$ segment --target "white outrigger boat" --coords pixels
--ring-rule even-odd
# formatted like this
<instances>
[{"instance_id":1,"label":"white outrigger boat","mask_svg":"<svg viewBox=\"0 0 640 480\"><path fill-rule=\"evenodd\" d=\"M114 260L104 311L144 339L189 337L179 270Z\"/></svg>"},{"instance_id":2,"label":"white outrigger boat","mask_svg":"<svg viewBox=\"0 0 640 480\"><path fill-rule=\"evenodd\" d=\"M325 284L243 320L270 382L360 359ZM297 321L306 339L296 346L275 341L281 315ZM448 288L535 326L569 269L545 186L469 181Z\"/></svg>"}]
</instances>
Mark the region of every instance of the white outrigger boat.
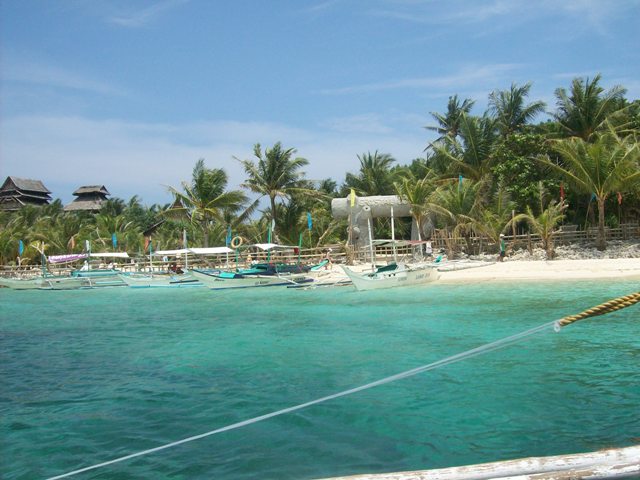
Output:
<instances>
[{"instance_id":1,"label":"white outrigger boat","mask_svg":"<svg viewBox=\"0 0 640 480\"><path fill-rule=\"evenodd\" d=\"M271 275L247 274L232 272L206 273L196 270L188 272L197 280L206 286L214 290L222 289L241 288L250 288L276 286L283 286L298 285L314 281L304 274L277 274Z\"/></svg>"},{"instance_id":2,"label":"white outrigger boat","mask_svg":"<svg viewBox=\"0 0 640 480\"><path fill-rule=\"evenodd\" d=\"M45 290L67 290L85 288L90 286L87 279L64 276L52 276L40 276L33 278L22 279L20 278L0 278L0 286L16 290L32 290L36 289Z\"/></svg>"},{"instance_id":3,"label":"white outrigger boat","mask_svg":"<svg viewBox=\"0 0 640 480\"><path fill-rule=\"evenodd\" d=\"M433 265L420 264L418 265L408 265L400 263L390 263L392 264L377 268L371 272L365 272L359 273L352 270L345 266L341 266L352 282L355 288L360 291L369 290L384 289L403 286L418 285L433 282L439 278L439 274L437 268Z\"/></svg>"}]
</instances>

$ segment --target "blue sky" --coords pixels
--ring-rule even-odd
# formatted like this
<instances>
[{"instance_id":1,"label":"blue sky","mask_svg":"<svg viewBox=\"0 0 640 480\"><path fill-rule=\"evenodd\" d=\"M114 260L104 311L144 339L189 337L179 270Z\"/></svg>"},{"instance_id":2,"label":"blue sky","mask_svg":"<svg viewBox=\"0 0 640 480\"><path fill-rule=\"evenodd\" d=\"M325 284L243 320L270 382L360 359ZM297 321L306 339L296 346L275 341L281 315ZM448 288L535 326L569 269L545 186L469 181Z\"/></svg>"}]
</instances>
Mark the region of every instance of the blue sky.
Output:
<instances>
[{"instance_id":1,"label":"blue sky","mask_svg":"<svg viewBox=\"0 0 640 480\"><path fill-rule=\"evenodd\" d=\"M170 202L167 186L189 181L195 161L204 157L207 166L225 168L234 189L245 177L236 158L250 159L255 142L268 147L279 141L310 161L306 176L317 180L330 177L341 183L347 171L358 171L358 154L376 150L393 155L403 165L420 156L432 135L422 127L433 124L430 112L444 112L450 94L477 100L474 113L482 114L490 91L509 88L511 83L533 82L531 100L543 100L553 112L555 88L568 88L573 77L602 74L604 86L624 85L629 99L640 99L640 0L323 0L311 1L217 0L0 0L0 175L42 179L55 197L69 201L78 185L105 184L114 196L126 199L138 193L145 204Z\"/></svg>"}]
</instances>

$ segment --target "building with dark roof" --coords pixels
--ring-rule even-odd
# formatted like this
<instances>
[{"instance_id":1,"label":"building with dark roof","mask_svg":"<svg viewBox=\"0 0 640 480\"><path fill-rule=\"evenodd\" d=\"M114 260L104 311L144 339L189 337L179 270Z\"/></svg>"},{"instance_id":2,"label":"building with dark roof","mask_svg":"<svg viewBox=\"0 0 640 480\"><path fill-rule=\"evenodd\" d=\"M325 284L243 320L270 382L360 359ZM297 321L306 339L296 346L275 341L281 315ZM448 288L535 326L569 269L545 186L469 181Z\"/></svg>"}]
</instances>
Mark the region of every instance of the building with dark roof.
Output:
<instances>
[{"instance_id":1,"label":"building with dark roof","mask_svg":"<svg viewBox=\"0 0 640 480\"><path fill-rule=\"evenodd\" d=\"M40 180L25 179L9 176L5 181L0 188L0 209L7 210L18 210L27 205L47 205L51 200L51 193L43 184Z\"/></svg>"},{"instance_id":2,"label":"building with dark roof","mask_svg":"<svg viewBox=\"0 0 640 480\"><path fill-rule=\"evenodd\" d=\"M64 211L86 211L95 212L100 210L103 204L107 199L110 194L104 185L93 185L89 186L82 186L72 193L77 197L77 198L64 207Z\"/></svg>"}]
</instances>

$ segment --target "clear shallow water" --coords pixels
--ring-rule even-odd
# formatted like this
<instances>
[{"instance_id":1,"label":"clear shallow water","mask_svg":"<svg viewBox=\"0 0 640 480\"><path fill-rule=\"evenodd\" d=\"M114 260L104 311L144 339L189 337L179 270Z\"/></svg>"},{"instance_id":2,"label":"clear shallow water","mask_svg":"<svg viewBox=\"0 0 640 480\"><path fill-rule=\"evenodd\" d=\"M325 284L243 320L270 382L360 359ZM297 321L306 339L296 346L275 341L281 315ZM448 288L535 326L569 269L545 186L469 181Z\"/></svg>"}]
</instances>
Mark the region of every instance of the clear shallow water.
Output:
<instances>
[{"instance_id":1,"label":"clear shallow water","mask_svg":"<svg viewBox=\"0 0 640 480\"><path fill-rule=\"evenodd\" d=\"M609 281L511 285L435 286L357 293L348 288L310 290L272 289L226 292L197 289L112 289L59 292L0 291L0 477L6 479L45 478L194 435L363 384L456 354L579 311L614 297L638 291L638 283ZM435 468L527 456L569 453L637 443L640 436L640 308L636 306L568 327L558 334L549 329L510 347L300 411L80 475L72 478L131 479L155 478L302 479L361 473Z\"/></svg>"}]
</instances>

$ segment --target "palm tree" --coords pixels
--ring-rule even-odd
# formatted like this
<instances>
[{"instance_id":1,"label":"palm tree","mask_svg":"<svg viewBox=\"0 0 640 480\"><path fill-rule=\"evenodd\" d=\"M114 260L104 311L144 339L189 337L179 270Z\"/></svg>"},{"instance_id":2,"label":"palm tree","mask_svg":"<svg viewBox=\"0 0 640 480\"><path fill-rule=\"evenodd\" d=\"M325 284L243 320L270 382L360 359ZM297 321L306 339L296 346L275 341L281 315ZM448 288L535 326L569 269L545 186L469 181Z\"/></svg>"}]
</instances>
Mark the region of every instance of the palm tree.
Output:
<instances>
[{"instance_id":1,"label":"palm tree","mask_svg":"<svg viewBox=\"0 0 640 480\"><path fill-rule=\"evenodd\" d=\"M400 199L406 202L410 205L410 212L412 217L416 224L420 239L425 238L423 229L425 221L433 210L430 199L436 189L435 176L434 172L430 172L423 178L417 179L411 174L403 176L399 181L394 184L396 192Z\"/></svg>"},{"instance_id":2,"label":"palm tree","mask_svg":"<svg viewBox=\"0 0 640 480\"><path fill-rule=\"evenodd\" d=\"M554 141L551 145L552 149L559 154L564 163L564 167L552 162L548 157L541 159L543 163L551 167L579 192L595 196L598 209L598 232L596 245L599 250L606 250L606 242L604 229L605 221L605 203L608 196L615 193L635 188L640 180L640 147L637 141L630 137L622 139L610 128L606 132L593 137L593 143L589 143L581 138L572 138Z\"/></svg>"},{"instance_id":3,"label":"palm tree","mask_svg":"<svg viewBox=\"0 0 640 480\"><path fill-rule=\"evenodd\" d=\"M479 117L470 116L463 114L460 120L459 140L451 137L445 137L443 144L434 145L436 152L450 162L449 172L454 175L459 174L476 181L480 181L490 174L494 161L493 150L497 137L494 120L487 116Z\"/></svg>"},{"instance_id":4,"label":"palm tree","mask_svg":"<svg viewBox=\"0 0 640 480\"><path fill-rule=\"evenodd\" d=\"M499 242L499 235L505 232L512 216L513 209L515 208L515 202L511 201L510 196L506 188L501 184L497 191L491 196L490 203L479 209L478 218L478 222L475 228L476 231L483 234L496 244Z\"/></svg>"},{"instance_id":5,"label":"palm tree","mask_svg":"<svg viewBox=\"0 0 640 480\"><path fill-rule=\"evenodd\" d=\"M527 206L527 212L517 215L509 222L508 226L523 220L527 222L530 228L533 232L541 237L542 245L546 253L546 257L550 260L555 256L553 239L558 227L565 216L563 212L567 208L567 204L563 200L559 201L550 201L545 208L544 203L545 191L541 181L539 187L540 211L539 215L534 214L530 206Z\"/></svg>"},{"instance_id":6,"label":"palm tree","mask_svg":"<svg viewBox=\"0 0 640 480\"><path fill-rule=\"evenodd\" d=\"M563 88L559 88L555 91L558 111L554 116L566 133L572 137L578 137L585 141L591 141L594 134L606 127L606 122L611 116L622 109L626 89L620 86L615 86L606 92L599 84L602 75L598 74L590 81L589 79L576 78L572 81L570 95Z\"/></svg>"},{"instance_id":7,"label":"palm tree","mask_svg":"<svg viewBox=\"0 0 640 480\"><path fill-rule=\"evenodd\" d=\"M270 149L265 149L264 154L259 143L254 146L254 155L257 159L257 164L250 160L239 160L242 164L248 177L242 186L260 195L269 197L271 218L277 225L277 217L276 198L290 198L292 194L297 193L314 195L318 192L308 188L303 182L304 174L300 169L308 164L307 160L300 157L292 158L296 152L294 148L284 149L279 141Z\"/></svg>"},{"instance_id":8,"label":"palm tree","mask_svg":"<svg viewBox=\"0 0 640 480\"><path fill-rule=\"evenodd\" d=\"M168 214L181 213L189 217L192 222L199 224L204 236L204 246L209 247L209 231L214 221L223 222L223 210L240 211L248 200L244 193L237 190L227 191L228 178L226 172L222 169L207 169L204 165L204 159L199 159L193 170L191 184L182 183L184 194L173 187L169 187L176 201L172 207L167 210Z\"/></svg>"},{"instance_id":9,"label":"palm tree","mask_svg":"<svg viewBox=\"0 0 640 480\"><path fill-rule=\"evenodd\" d=\"M455 236L459 235L465 239L468 253L472 251L472 243L471 238L480 225L478 219L484 203L482 192L485 188L484 182L477 182L464 179L460 181L450 181L436 189L431 198L431 206L437 215L447 224L453 227L451 233Z\"/></svg>"},{"instance_id":10,"label":"palm tree","mask_svg":"<svg viewBox=\"0 0 640 480\"><path fill-rule=\"evenodd\" d=\"M351 188L355 190L357 194L362 196L383 195L388 195L393 193L394 189L393 182L394 176L391 170L391 165L396 161L390 154L382 154L376 151L372 154L370 152L357 156L360 163L360 170L358 174L346 173L345 186L347 191Z\"/></svg>"},{"instance_id":11,"label":"palm tree","mask_svg":"<svg viewBox=\"0 0 640 480\"><path fill-rule=\"evenodd\" d=\"M430 147L435 143L439 143L448 137L452 139L457 136L460 128L460 123L463 115L468 115L476 101L469 99L464 99L461 104L457 94L449 98L447 106L447 113L444 115L434 112L429 112L437 122L437 126L426 126L425 129L437 132L439 137L426 148Z\"/></svg>"},{"instance_id":12,"label":"palm tree","mask_svg":"<svg viewBox=\"0 0 640 480\"><path fill-rule=\"evenodd\" d=\"M513 82L509 90L493 91L489 96L489 110L496 120L496 125L502 135L506 135L522 129L528 123L545 109L545 103L541 101L534 102L527 105L525 103L525 99L528 95L532 84L529 82L522 86L518 86Z\"/></svg>"}]
</instances>

